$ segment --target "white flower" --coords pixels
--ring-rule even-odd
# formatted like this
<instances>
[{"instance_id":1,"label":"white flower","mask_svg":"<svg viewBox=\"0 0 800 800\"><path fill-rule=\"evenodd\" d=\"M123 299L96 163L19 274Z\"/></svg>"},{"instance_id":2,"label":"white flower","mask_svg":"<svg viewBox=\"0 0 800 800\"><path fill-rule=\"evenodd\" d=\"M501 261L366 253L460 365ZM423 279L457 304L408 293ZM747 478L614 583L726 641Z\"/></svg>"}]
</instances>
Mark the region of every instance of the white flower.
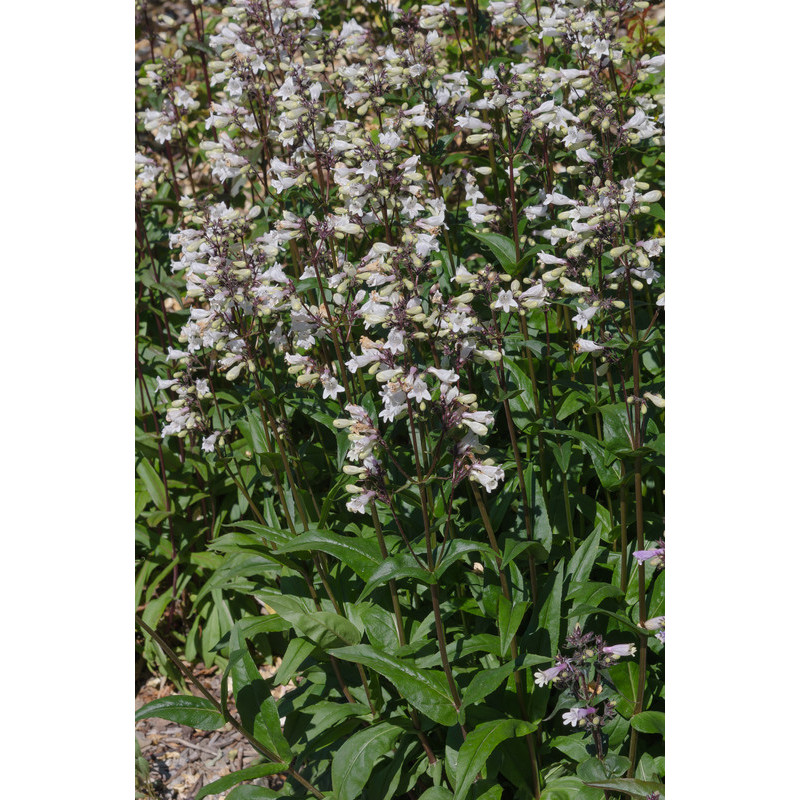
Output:
<instances>
[{"instance_id":1,"label":"white flower","mask_svg":"<svg viewBox=\"0 0 800 800\"><path fill-rule=\"evenodd\" d=\"M387 339L386 348L394 354L405 352L404 335L403 331L400 329L392 329L389 334Z\"/></svg>"},{"instance_id":2,"label":"white flower","mask_svg":"<svg viewBox=\"0 0 800 800\"><path fill-rule=\"evenodd\" d=\"M491 492L497 488L499 481L504 480L504 472L502 468L485 464L481 462L477 462L470 465L469 476L470 480L479 483L485 488L487 492Z\"/></svg>"},{"instance_id":3,"label":"white flower","mask_svg":"<svg viewBox=\"0 0 800 800\"><path fill-rule=\"evenodd\" d=\"M176 360L190 356L188 352L174 349L172 347L168 347L168 351L167 360Z\"/></svg>"},{"instance_id":4,"label":"white flower","mask_svg":"<svg viewBox=\"0 0 800 800\"><path fill-rule=\"evenodd\" d=\"M379 134L379 141L382 147L388 150L393 150L400 146L404 141L394 132L390 131L391 132Z\"/></svg>"},{"instance_id":5,"label":"white flower","mask_svg":"<svg viewBox=\"0 0 800 800\"><path fill-rule=\"evenodd\" d=\"M589 321L597 312L597 306L589 306L586 308L582 308L578 305L578 313L571 319L575 323L575 327L580 331L589 325Z\"/></svg>"},{"instance_id":6,"label":"white flower","mask_svg":"<svg viewBox=\"0 0 800 800\"><path fill-rule=\"evenodd\" d=\"M567 260L548 253L542 252L537 253L537 257L540 263L548 265L557 264L567 264Z\"/></svg>"},{"instance_id":7,"label":"white flower","mask_svg":"<svg viewBox=\"0 0 800 800\"><path fill-rule=\"evenodd\" d=\"M164 390L173 386L178 383L178 379L174 379L166 380L159 377L157 379L157 392Z\"/></svg>"},{"instance_id":8,"label":"white flower","mask_svg":"<svg viewBox=\"0 0 800 800\"><path fill-rule=\"evenodd\" d=\"M340 385L335 377L326 369L324 373L321 375L320 380L323 386L323 399L327 399L329 398L336 399L337 394L345 391L345 389Z\"/></svg>"},{"instance_id":9,"label":"white flower","mask_svg":"<svg viewBox=\"0 0 800 800\"><path fill-rule=\"evenodd\" d=\"M459 376L453 371L434 368L428 368L428 372L434 375L444 384L449 385L455 383L459 380Z\"/></svg>"},{"instance_id":10,"label":"white flower","mask_svg":"<svg viewBox=\"0 0 800 800\"><path fill-rule=\"evenodd\" d=\"M550 204L557 205L576 205L577 201L573 200L566 196L557 192L552 192L554 193L547 194L543 204L546 205Z\"/></svg>"},{"instance_id":11,"label":"white flower","mask_svg":"<svg viewBox=\"0 0 800 800\"><path fill-rule=\"evenodd\" d=\"M576 295L589 293L590 289L563 277L559 279L562 286L562 289L565 294L574 294Z\"/></svg>"},{"instance_id":12,"label":"white flower","mask_svg":"<svg viewBox=\"0 0 800 800\"><path fill-rule=\"evenodd\" d=\"M421 258L426 258L431 251L438 251L440 246L435 236L431 234L419 234L415 246L415 253Z\"/></svg>"},{"instance_id":13,"label":"white flower","mask_svg":"<svg viewBox=\"0 0 800 800\"><path fill-rule=\"evenodd\" d=\"M579 353L595 352L603 350L603 346L589 340L578 338L575 345L575 350Z\"/></svg>"},{"instance_id":14,"label":"white flower","mask_svg":"<svg viewBox=\"0 0 800 800\"><path fill-rule=\"evenodd\" d=\"M493 415L489 412L483 411L478 411L474 412L465 412L462 417L462 422L475 433L479 436L485 436L488 432L488 426L493 425L494 419Z\"/></svg>"},{"instance_id":15,"label":"white flower","mask_svg":"<svg viewBox=\"0 0 800 800\"><path fill-rule=\"evenodd\" d=\"M496 309L501 307L504 312L508 313L511 308L519 308L519 306L510 290L501 290L498 294L497 299L493 302L491 307Z\"/></svg>"},{"instance_id":16,"label":"white flower","mask_svg":"<svg viewBox=\"0 0 800 800\"><path fill-rule=\"evenodd\" d=\"M214 452L216 442L221 432L216 431L211 434L203 439L201 447L204 452Z\"/></svg>"},{"instance_id":17,"label":"white flower","mask_svg":"<svg viewBox=\"0 0 800 800\"><path fill-rule=\"evenodd\" d=\"M476 203L467 209L468 217L473 224L479 224L491 218L492 213L496 211L497 207L489 204Z\"/></svg>"},{"instance_id":18,"label":"white flower","mask_svg":"<svg viewBox=\"0 0 800 800\"><path fill-rule=\"evenodd\" d=\"M659 394L649 393L651 392L644 392L644 398L648 400L661 409L665 407L665 401L663 397Z\"/></svg>"},{"instance_id":19,"label":"white flower","mask_svg":"<svg viewBox=\"0 0 800 800\"><path fill-rule=\"evenodd\" d=\"M432 398L427 385L423 379L422 375L418 375L414 377L412 387L407 393L408 397L418 402L421 402L425 400L431 400Z\"/></svg>"}]
</instances>

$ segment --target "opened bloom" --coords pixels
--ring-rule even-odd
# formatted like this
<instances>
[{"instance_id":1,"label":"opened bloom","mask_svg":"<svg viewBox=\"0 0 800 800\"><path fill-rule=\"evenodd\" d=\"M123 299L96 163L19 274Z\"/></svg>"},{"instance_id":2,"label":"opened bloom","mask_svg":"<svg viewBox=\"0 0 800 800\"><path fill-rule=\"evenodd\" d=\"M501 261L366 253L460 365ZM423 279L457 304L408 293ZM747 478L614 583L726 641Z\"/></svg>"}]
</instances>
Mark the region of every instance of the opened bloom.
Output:
<instances>
[{"instance_id":1,"label":"opened bloom","mask_svg":"<svg viewBox=\"0 0 800 800\"><path fill-rule=\"evenodd\" d=\"M543 671L538 671L534 673L535 682L537 686L542 687L554 680L566 667L566 663L562 663Z\"/></svg>"},{"instance_id":2,"label":"opened bloom","mask_svg":"<svg viewBox=\"0 0 800 800\"><path fill-rule=\"evenodd\" d=\"M641 565L648 561L657 566L664 566L665 551L665 547L652 549L636 551L633 552L633 556L637 561Z\"/></svg>"},{"instance_id":3,"label":"opened bloom","mask_svg":"<svg viewBox=\"0 0 800 800\"><path fill-rule=\"evenodd\" d=\"M588 707L584 708L572 708L561 716L565 725L571 725L574 727L581 723L587 717L596 713L596 708L592 707Z\"/></svg>"}]
</instances>

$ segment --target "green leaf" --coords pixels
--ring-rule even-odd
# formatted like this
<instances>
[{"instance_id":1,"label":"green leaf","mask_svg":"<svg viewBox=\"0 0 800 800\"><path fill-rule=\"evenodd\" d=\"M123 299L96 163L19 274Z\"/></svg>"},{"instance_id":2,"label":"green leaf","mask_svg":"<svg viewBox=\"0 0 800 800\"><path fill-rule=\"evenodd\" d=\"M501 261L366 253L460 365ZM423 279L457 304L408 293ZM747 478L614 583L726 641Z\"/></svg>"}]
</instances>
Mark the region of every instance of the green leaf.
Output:
<instances>
[{"instance_id":1,"label":"green leaf","mask_svg":"<svg viewBox=\"0 0 800 800\"><path fill-rule=\"evenodd\" d=\"M567 579L570 586L582 583L587 580L592 569L595 563L600 544L600 528L598 527L585 539L571 559L567 567Z\"/></svg>"},{"instance_id":2,"label":"green leaf","mask_svg":"<svg viewBox=\"0 0 800 800\"><path fill-rule=\"evenodd\" d=\"M608 780L623 774L630 765L630 760L625 757L619 756L613 753L608 753L602 762L595 757L587 759L578 765L576 772L581 779L586 782L603 781Z\"/></svg>"},{"instance_id":3,"label":"green leaf","mask_svg":"<svg viewBox=\"0 0 800 800\"><path fill-rule=\"evenodd\" d=\"M290 641L287 647L280 666L274 676L274 683L277 685L286 685L291 679L295 677L300 667L309 655L314 651L315 647L314 643L302 638L295 638Z\"/></svg>"},{"instance_id":4,"label":"green leaf","mask_svg":"<svg viewBox=\"0 0 800 800\"><path fill-rule=\"evenodd\" d=\"M594 469L603 487L610 490L618 488L622 481L622 474L620 465L599 440L588 434L579 431L561 430L556 432L545 428L542 432L550 436L557 435L566 436L580 441L591 458Z\"/></svg>"},{"instance_id":5,"label":"green leaf","mask_svg":"<svg viewBox=\"0 0 800 800\"><path fill-rule=\"evenodd\" d=\"M548 579L543 590L541 603L538 612L531 621L529 628L537 632L537 644L531 649L535 652L549 652L554 658L561 643L562 607L564 561L560 560L555 571Z\"/></svg>"},{"instance_id":6,"label":"green leaf","mask_svg":"<svg viewBox=\"0 0 800 800\"><path fill-rule=\"evenodd\" d=\"M488 559L493 558L495 554L491 547L487 544L468 540L458 539L454 539L449 541L445 546L445 554L440 565L436 568L434 573L437 578L441 578L449 567L467 553L478 552Z\"/></svg>"},{"instance_id":7,"label":"green leaf","mask_svg":"<svg viewBox=\"0 0 800 800\"><path fill-rule=\"evenodd\" d=\"M449 727L455 724L457 720L456 710L444 676L441 672L419 669L412 661L395 657L364 644L332 651L333 655L344 660L368 666L388 679L411 705L438 723Z\"/></svg>"},{"instance_id":8,"label":"green leaf","mask_svg":"<svg viewBox=\"0 0 800 800\"><path fill-rule=\"evenodd\" d=\"M384 562L376 542L362 538L352 538L325 530L310 530L299 535L277 549L277 553L287 553L299 551L321 551L333 556L341 561L356 573L361 579L366 581Z\"/></svg>"},{"instance_id":9,"label":"green leaf","mask_svg":"<svg viewBox=\"0 0 800 800\"><path fill-rule=\"evenodd\" d=\"M515 662L511 661L499 667L492 669L479 671L472 680L462 695L462 708L478 703L504 683L515 670Z\"/></svg>"},{"instance_id":10,"label":"green leaf","mask_svg":"<svg viewBox=\"0 0 800 800\"><path fill-rule=\"evenodd\" d=\"M314 726L321 728L331 728L338 723L353 716L357 716L369 718L372 714L367 706L360 703L351 703L347 702L341 703L324 700L304 709L304 714L311 714Z\"/></svg>"},{"instance_id":11,"label":"green leaf","mask_svg":"<svg viewBox=\"0 0 800 800\"><path fill-rule=\"evenodd\" d=\"M232 527L243 529L259 536L268 544L274 544L281 545L289 541L293 538L292 534L287 530L283 530L268 526L246 521L238 521L229 525Z\"/></svg>"},{"instance_id":12,"label":"green leaf","mask_svg":"<svg viewBox=\"0 0 800 800\"><path fill-rule=\"evenodd\" d=\"M458 758L456 767L455 800L464 800L468 793L471 785L493 751L502 741L534 732L536 728L535 724L512 719L501 719L480 724L469 733L458 751Z\"/></svg>"},{"instance_id":13,"label":"green leaf","mask_svg":"<svg viewBox=\"0 0 800 800\"><path fill-rule=\"evenodd\" d=\"M604 796L602 790L593 791L591 788L587 789L586 785L578 778L574 776L564 776L550 781L540 796L540 800L603 800Z\"/></svg>"},{"instance_id":14,"label":"green leaf","mask_svg":"<svg viewBox=\"0 0 800 800\"><path fill-rule=\"evenodd\" d=\"M359 603L376 588L385 584L390 580L407 577L411 577L425 584L432 584L436 582L436 578L426 569L421 568L410 553L404 553L387 559L380 564L371 575L358 600Z\"/></svg>"},{"instance_id":15,"label":"green leaf","mask_svg":"<svg viewBox=\"0 0 800 800\"><path fill-rule=\"evenodd\" d=\"M508 273L514 275L517 270L517 262L515 246L513 240L508 237L495 233L480 233L469 227L465 227L464 231L488 246L503 268Z\"/></svg>"},{"instance_id":16,"label":"green leaf","mask_svg":"<svg viewBox=\"0 0 800 800\"><path fill-rule=\"evenodd\" d=\"M417 760L417 767L406 766L406 761L413 752L422 749L416 736L406 736L398 745L390 760L384 762L378 770L372 775L362 796L366 800L391 800L398 797L406 797L408 789L414 786L428 764L427 756Z\"/></svg>"},{"instance_id":17,"label":"green leaf","mask_svg":"<svg viewBox=\"0 0 800 800\"><path fill-rule=\"evenodd\" d=\"M625 627L640 635L644 635L655 636L656 632L650 632L640 628L628 618L621 614L597 607L586 605L579 605L572 609L570 615L572 617L579 615L601 614L614 619Z\"/></svg>"},{"instance_id":18,"label":"green leaf","mask_svg":"<svg viewBox=\"0 0 800 800\"><path fill-rule=\"evenodd\" d=\"M236 706L241 718L242 726L279 755L287 763L292 759L292 753L290 747L282 732L276 703L271 694L271 685L261 675L248 649L240 622L231 628L230 645L230 656L226 674L231 674Z\"/></svg>"},{"instance_id":19,"label":"green leaf","mask_svg":"<svg viewBox=\"0 0 800 800\"><path fill-rule=\"evenodd\" d=\"M658 792L661 796L662 800L666 800L664 784L651 781L646 781L624 778L617 778L612 780L587 783L588 786L610 791L621 792L635 798L645 798L654 792Z\"/></svg>"},{"instance_id":20,"label":"green leaf","mask_svg":"<svg viewBox=\"0 0 800 800\"><path fill-rule=\"evenodd\" d=\"M337 750L332 762L331 775L334 795L337 800L354 800L361 792L368 781L377 760L389 750L402 731L400 727L385 722L357 732L352 736Z\"/></svg>"},{"instance_id":21,"label":"green leaf","mask_svg":"<svg viewBox=\"0 0 800 800\"><path fill-rule=\"evenodd\" d=\"M504 359L504 364L506 368L513 376L514 382L521 391L520 402L516 403L509 403L512 407L516 406L522 410L532 411L535 407L534 390L531 380L527 373L515 363L509 359Z\"/></svg>"},{"instance_id":22,"label":"green leaf","mask_svg":"<svg viewBox=\"0 0 800 800\"><path fill-rule=\"evenodd\" d=\"M319 647L326 651L331 648L346 645L357 644L361 638L361 632L348 619L333 612L325 611L319 611L309 612L297 603L295 597L287 596L270 596L267 602L275 611L278 615L290 622L298 633L307 637Z\"/></svg>"},{"instance_id":23,"label":"green leaf","mask_svg":"<svg viewBox=\"0 0 800 800\"><path fill-rule=\"evenodd\" d=\"M522 602L512 603L504 596L499 598L498 613L498 627L500 635L501 649L501 655L505 657L512 639L515 635L530 604L529 602Z\"/></svg>"},{"instance_id":24,"label":"green leaf","mask_svg":"<svg viewBox=\"0 0 800 800\"><path fill-rule=\"evenodd\" d=\"M276 791L265 787L261 787L253 785L240 785L235 788L226 796L225 800L270 800L282 796Z\"/></svg>"},{"instance_id":25,"label":"green leaf","mask_svg":"<svg viewBox=\"0 0 800 800\"><path fill-rule=\"evenodd\" d=\"M614 452L626 453L632 449L632 442L630 437L629 408L627 403L622 402L601 407L599 410L603 419L603 435L605 447Z\"/></svg>"},{"instance_id":26,"label":"green leaf","mask_svg":"<svg viewBox=\"0 0 800 800\"><path fill-rule=\"evenodd\" d=\"M224 726L225 720L222 714L215 705L205 698L191 696L177 695L155 700L141 707L136 713L135 717L136 721L147 718L154 717L165 719L201 730L215 730Z\"/></svg>"},{"instance_id":27,"label":"green leaf","mask_svg":"<svg viewBox=\"0 0 800 800\"><path fill-rule=\"evenodd\" d=\"M137 472L143 481L148 494L158 509L165 512L167 511L167 497L163 480L148 459L144 459L138 463L136 468Z\"/></svg>"},{"instance_id":28,"label":"green leaf","mask_svg":"<svg viewBox=\"0 0 800 800\"><path fill-rule=\"evenodd\" d=\"M630 717L630 724L636 730L642 733L657 733L664 737L665 733L665 715L663 712L651 711L644 711Z\"/></svg>"},{"instance_id":29,"label":"green leaf","mask_svg":"<svg viewBox=\"0 0 800 800\"><path fill-rule=\"evenodd\" d=\"M211 794L216 794L226 790L246 780L250 780L267 776L280 772L285 769L285 765L273 763L267 764L258 764L230 774L202 787L195 796L195 800L199 800ZM271 796L277 796L274 792Z\"/></svg>"},{"instance_id":30,"label":"green leaf","mask_svg":"<svg viewBox=\"0 0 800 800\"><path fill-rule=\"evenodd\" d=\"M609 668L608 673L613 683L620 695L616 708L619 714L626 718L630 717L633 712L637 695L639 679L638 674L638 665L633 661L624 661Z\"/></svg>"},{"instance_id":31,"label":"green leaf","mask_svg":"<svg viewBox=\"0 0 800 800\"><path fill-rule=\"evenodd\" d=\"M453 800L453 796L452 792L442 786L432 786L423 793L419 798L419 800Z\"/></svg>"}]
</instances>

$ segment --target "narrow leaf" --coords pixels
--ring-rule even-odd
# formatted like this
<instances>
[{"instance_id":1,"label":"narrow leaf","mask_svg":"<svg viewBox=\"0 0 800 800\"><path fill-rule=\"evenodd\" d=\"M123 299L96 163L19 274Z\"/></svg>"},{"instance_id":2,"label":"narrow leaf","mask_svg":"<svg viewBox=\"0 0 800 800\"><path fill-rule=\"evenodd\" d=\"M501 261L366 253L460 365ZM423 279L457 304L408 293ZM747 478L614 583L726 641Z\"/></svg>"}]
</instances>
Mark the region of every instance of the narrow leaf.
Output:
<instances>
[{"instance_id":1,"label":"narrow leaf","mask_svg":"<svg viewBox=\"0 0 800 800\"><path fill-rule=\"evenodd\" d=\"M502 719L480 724L468 734L458 752L456 771L455 800L464 800L468 793L471 785L493 751L503 740L531 733L536 730L536 725L518 720Z\"/></svg>"},{"instance_id":2,"label":"narrow leaf","mask_svg":"<svg viewBox=\"0 0 800 800\"><path fill-rule=\"evenodd\" d=\"M164 719L201 730L215 730L224 726L225 720L221 712L206 698L191 696L177 695L155 700L141 707L136 713L135 717L136 721L147 718L155 717Z\"/></svg>"},{"instance_id":3,"label":"narrow leaf","mask_svg":"<svg viewBox=\"0 0 800 800\"><path fill-rule=\"evenodd\" d=\"M457 714L443 674L432 670L419 669L412 661L395 657L364 644L352 647L341 648L331 652L338 658L370 667L388 679L407 700L413 706L441 725L450 726L457 722Z\"/></svg>"},{"instance_id":4,"label":"narrow leaf","mask_svg":"<svg viewBox=\"0 0 800 800\"><path fill-rule=\"evenodd\" d=\"M385 722L358 732L347 740L336 752L333 758L331 774L333 789L336 800L353 800L358 797L366 784L378 759L390 749L403 729Z\"/></svg>"}]
</instances>

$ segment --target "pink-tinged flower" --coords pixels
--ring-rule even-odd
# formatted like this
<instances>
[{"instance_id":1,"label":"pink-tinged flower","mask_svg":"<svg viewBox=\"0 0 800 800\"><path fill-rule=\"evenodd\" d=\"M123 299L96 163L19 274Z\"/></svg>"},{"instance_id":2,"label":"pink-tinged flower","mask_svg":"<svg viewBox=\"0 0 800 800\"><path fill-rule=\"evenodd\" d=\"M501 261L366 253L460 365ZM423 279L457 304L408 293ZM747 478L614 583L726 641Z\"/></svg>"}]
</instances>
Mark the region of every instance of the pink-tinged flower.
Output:
<instances>
[{"instance_id":1,"label":"pink-tinged flower","mask_svg":"<svg viewBox=\"0 0 800 800\"><path fill-rule=\"evenodd\" d=\"M587 707L585 708L572 708L561 716L565 725L571 725L574 727L580 724L587 717L597 712L595 707Z\"/></svg>"},{"instance_id":2,"label":"pink-tinged flower","mask_svg":"<svg viewBox=\"0 0 800 800\"><path fill-rule=\"evenodd\" d=\"M660 566L664 566L665 548L655 548L655 549L635 551L633 552L633 556L637 561L641 565L650 560L655 565Z\"/></svg>"},{"instance_id":3,"label":"pink-tinged flower","mask_svg":"<svg viewBox=\"0 0 800 800\"><path fill-rule=\"evenodd\" d=\"M346 505L347 509L352 512L365 514L369 503L376 494L374 491L365 491L354 496Z\"/></svg>"},{"instance_id":4,"label":"pink-tinged flower","mask_svg":"<svg viewBox=\"0 0 800 800\"><path fill-rule=\"evenodd\" d=\"M563 663L542 671L538 671L534 673L535 682L537 686L542 687L549 683L553 680L565 669L567 665Z\"/></svg>"},{"instance_id":5,"label":"pink-tinged flower","mask_svg":"<svg viewBox=\"0 0 800 800\"><path fill-rule=\"evenodd\" d=\"M633 656L636 651L636 647L631 644L620 644L616 645L608 646L602 648L602 652L616 658L623 656Z\"/></svg>"}]
</instances>

